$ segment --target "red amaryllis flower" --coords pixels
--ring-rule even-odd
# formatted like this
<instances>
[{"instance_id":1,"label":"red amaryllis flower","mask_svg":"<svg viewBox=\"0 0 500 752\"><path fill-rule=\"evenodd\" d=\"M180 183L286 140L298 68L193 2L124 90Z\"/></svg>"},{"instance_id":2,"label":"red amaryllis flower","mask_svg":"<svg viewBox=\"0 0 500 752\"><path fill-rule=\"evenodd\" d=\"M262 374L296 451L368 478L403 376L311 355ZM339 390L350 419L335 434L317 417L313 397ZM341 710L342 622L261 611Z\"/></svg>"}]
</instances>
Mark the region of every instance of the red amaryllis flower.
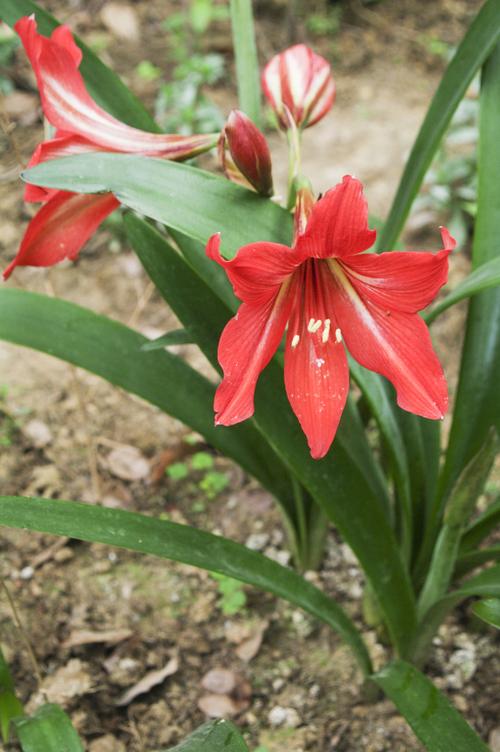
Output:
<instances>
[{"instance_id":1,"label":"red amaryllis flower","mask_svg":"<svg viewBox=\"0 0 500 752\"><path fill-rule=\"evenodd\" d=\"M399 407L427 418L442 418L447 408L447 387L441 366L433 350L427 327L417 313L431 302L447 279L448 255L456 244L446 229L442 229L443 249L438 252L393 252L379 254L362 254L374 243L375 233L367 226L367 207L360 181L346 175L342 183L329 191L313 207L304 232L297 237L293 247L267 242L252 243L241 248L233 261L224 260L219 253L219 235L211 236L206 253L225 269L237 295L243 302L234 318L227 324L220 339L218 355L225 376L215 396L216 424L231 425L249 418L254 412L254 393L258 376L274 354L288 325L285 349L285 385L289 401L307 437L312 456L319 459L326 454L333 440L348 395L349 379L346 349L362 366L386 376L395 385Z\"/></svg>"},{"instance_id":2,"label":"red amaryllis flower","mask_svg":"<svg viewBox=\"0 0 500 752\"><path fill-rule=\"evenodd\" d=\"M273 190L271 155L265 136L250 119L242 112L236 109L231 111L221 135L219 143L219 148L222 165L227 177L237 183L253 188L264 196L272 196ZM227 148L229 154L225 153Z\"/></svg>"},{"instance_id":3,"label":"red amaryllis flower","mask_svg":"<svg viewBox=\"0 0 500 752\"><path fill-rule=\"evenodd\" d=\"M56 28L49 39L38 33L35 18L31 16L20 19L14 27L20 37L35 73L45 116L57 130L56 137L75 137L80 152L86 142L90 151L98 149L178 159L185 159L212 147L217 143L218 134L207 134L188 136L151 133L126 125L109 114L94 101L86 89L83 79L78 69L82 56L81 51L76 44L68 27L63 25Z\"/></svg>"},{"instance_id":4,"label":"red amaryllis flower","mask_svg":"<svg viewBox=\"0 0 500 752\"><path fill-rule=\"evenodd\" d=\"M316 123L331 109L335 95L335 88L330 65L324 58L316 54L304 44L298 44L273 57L264 69L262 76L262 84L264 92L278 118L281 127L287 130L289 126L286 108L296 124L303 129Z\"/></svg>"},{"instance_id":5,"label":"red amaryllis flower","mask_svg":"<svg viewBox=\"0 0 500 752\"><path fill-rule=\"evenodd\" d=\"M96 230L103 220L120 205L112 193L94 195L78 194L61 191L54 191L29 224L16 256L3 273L4 280L8 278L16 266L50 266L66 259L74 260L82 247Z\"/></svg>"}]
</instances>

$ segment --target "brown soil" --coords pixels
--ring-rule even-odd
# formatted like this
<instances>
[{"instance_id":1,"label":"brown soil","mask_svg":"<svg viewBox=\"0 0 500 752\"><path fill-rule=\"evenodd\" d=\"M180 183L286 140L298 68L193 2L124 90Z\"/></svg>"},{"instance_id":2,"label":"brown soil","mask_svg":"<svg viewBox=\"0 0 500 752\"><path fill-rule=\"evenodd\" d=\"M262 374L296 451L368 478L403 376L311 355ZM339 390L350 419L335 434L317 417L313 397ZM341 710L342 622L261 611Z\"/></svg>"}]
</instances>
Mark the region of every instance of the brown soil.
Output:
<instances>
[{"instance_id":1,"label":"brown soil","mask_svg":"<svg viewBox=\"0 0 500 752\"><path fill-rule=\"evenodd\" d=\"M245 587L247 604L234 615L223 614L218 583L207 573L104 547L68 541L57 549L51 537L5 530L0 533L3 572L35 652L49 697L66 707L90 752L140 752L172 746L207 717L199 706L204 674L221 666L236 674L237 689L229 701L252 749L260 745L268 751L409 752L421 749L405 722L387 700L373 705L363 701L360 678L350 655L334 634L286 604ZM151 484L151 475L131 482L115 475L110 453L129 444L151 461L168 447L176 451L186 431L178 422L89 375L43 355L0 343L0 382L6 394L0 404L0 493L74 498L134 510L182 521L258 546L268 554L286 562L286 544L273 500L225 459L214 456L214 469L228 479L227 487L212 498L202 489L205 472L188 466L187 478ZM383 215L390 204L407 153L443 68L443 61L429 52L429 38L456 44L479 3L448 0L424 5L408 1L367 7L347 2L339 32L332 38L311 38L315 47L334 58L339 92L333 112L305 137L304 164L319 191L329 187L348 171L365 181L371 211ZM78 263L49 270L17 270L9 285L55 294L131 324L153 336L175 327L174 317L151 290L140 266L123 241L104 228L87 245ZM472 623L465 609L441 628L431 666L432 676L486 740L498 722L500 667L494 635ZM141 33L138 42L119 41L99 20L103 2L45 3L84 38L104 45L101 55L152 103L155 85L144 88L131 72L144 56L165 68L165 50L161 21L182 3L158 1L132 3ZM324 566L312 577L360 622L363 578L349 549L331 532ZM14 154L7 141L3 143L4 180L0 183L2 266L13 256L31 210L23 205ZM7 96L14 137L24 164L42 133L30 71L20 50L12 70L25 99ZM22 700L33 708L40 699L36 676L4 598L0 603L1 638ZM259 41L263 59L287 43L284 3L259 4ZM458 309L435 326L436 342L453 386L463 317ZM179 659L176 672L125 706L116 706L121 695L151 670L163 668L172 657ZM71 646L80 630L113 631L107 642ZM281 186L286 172L283 143L272 135L276 178ZM240 646L265 626L262 643L252 659L242 660ZM218 24L209 43L230 54L228 25ZM373 632L364 632L378 665L386 659L386 650ZM235 90L220 87L214 96L225 111L235 104ZM89 442L97 448L99 487L93 485L89 468ZM452 282L468 269L465 253L454 255ZM188 360L211 372L194 348L186 348ZM433 229L427 247L438 247L438 236ZM286 709L284 725L275 725L281 708Z\"/></svg>"}]
</instances>

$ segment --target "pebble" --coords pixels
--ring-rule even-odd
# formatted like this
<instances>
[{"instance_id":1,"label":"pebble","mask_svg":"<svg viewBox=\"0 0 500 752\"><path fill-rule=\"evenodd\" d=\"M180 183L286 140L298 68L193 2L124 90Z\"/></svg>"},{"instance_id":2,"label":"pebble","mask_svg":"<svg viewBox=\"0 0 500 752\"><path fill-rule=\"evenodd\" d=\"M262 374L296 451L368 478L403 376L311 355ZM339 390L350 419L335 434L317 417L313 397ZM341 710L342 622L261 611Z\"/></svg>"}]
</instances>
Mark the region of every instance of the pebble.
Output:
<instances>
[{"instance_id":1,"label":"pebble","mask_svg":"<svg viewBox=\"0 0 500 752\"><path fill-rule=\"evenodd\" d=\"M274 727L283 726L289 728L296 728L302 723L299 715L295 709L290 707L275 706L268 714L268 720L270 725Z\"/></svg>"},{"instance_id":2,"label":"pebble","mask_svg":"<svg viewBox=\"0 0 500 752\"><path fill-rule=\"evenodd\" d=\"M34 574L34 570L32 566L27 566L22 569L21 570L19 574L20 578L24 580L28 580L32 578Z\"/></svg>"},{"instance_id":3,"label":"pebble","mask_svg":"<svg viewBox=\"0 0 500 752\"><path fill-rule=\"evenodd\" d=\"M246 547L250 549L255 551L259 551L263 550L269 541L269 535L266 533L255 533L250 535L247 539L245 543Z\"/></svg>"},{"instance_id":4,"label":"pebble","mask_svg":"<svg viewBox=\"0 0 500 752\"><path fill-rule=\"evenodd\" d=\"M492 752L500 752L500 727L495 727L491 732L489 736L488 742Z\"/></svg>"}]
</instances>

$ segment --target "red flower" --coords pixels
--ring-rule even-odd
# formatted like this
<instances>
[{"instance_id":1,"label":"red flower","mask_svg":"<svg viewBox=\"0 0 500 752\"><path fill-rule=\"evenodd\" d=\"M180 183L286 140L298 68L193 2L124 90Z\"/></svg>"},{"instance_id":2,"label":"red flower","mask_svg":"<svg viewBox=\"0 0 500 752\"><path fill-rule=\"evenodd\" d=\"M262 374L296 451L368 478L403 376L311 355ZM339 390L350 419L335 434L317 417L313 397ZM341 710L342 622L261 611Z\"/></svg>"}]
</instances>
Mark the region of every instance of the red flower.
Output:
<instances>
[{"instance_id":1,"label":"red flower","mask_svg":"<svg viewBox=\"0 0 500 752\"><path fill-rule=\"evenodd\" d=\"M236 294L243 302L236 316L227 324L220 339L218 355L225 376L215 396L216 424L231 425L249 418L254 412L254 391L259 374L272 358L288 325L285 349L285 385L289 401L307 437L312 456L319 459L326 454L333 440L348 395L349 377L345 347L362 366L386 376L395 385L399 407L427 418L442 418L447 408L447 384L424 323L417 313L431 302L447 278L447 257L456 244L445 228L441 229L444 249L438 252L392 252L379 254L361 254L374 243L375 233L367 226L367 207L360 181L346 175L340 183L313 206L305 231L297 236L294 247L267 242L252 243L241 248L233 261L224 260L219 253L220 235L211 236L207 246L207 254L225 268Z\"/></svg>"},{"instance_id":2,"label":"red flower","mask_svg":"<svg viewBox=\"0 0 500 752\"><path fill-rule=\"evenodd\" d=\"M55 137L40 144L36 149L28 165L32 167L44 161L87 152L110 151L141 154L179 160L191 157L214 146L218 138L217 134L185 136L149 133L129 126L113 117L97 105L87 91L78 68L83 57L68 27L59 25L48 39L38 33L35 18L31 16L20 19L15 26L35 72L45 116L56 129ZM6 280L17 265L49 266L68 258L74 260L82 247L104 219L120 205L112 194L96 195L82 195L47 189L28 184L25 189L25 201L42 201L44 205L30 223L15 258L2 275Z\"/></svg>"},{"instance_id":3,"label":"red flower","mask_svg":"<svg viewBox=\"0 0 500 752\"><path fill-rule=\"evenodd\" d=\"M78 68L82 57L81 51L74 41L70 29L64 25L57 27L49 38L39 35L34 16L20 18L14 27L20 37L35 73L45 116L57 130L56 137L65 136L67 147L71 142L71 136L75 140L78 150L82 151L86 145L89 151L106 150L178 159L191 157L214 146L218 138L217 134L209 134L186 136L150 133L130 126L118 120L101 108L92 98L88 92Z\"/></svg>"},{"instance_id":4,"label":"red flower","mask_svg":"<svg viewBox=\"0 0 500 752\"><path fill-rule=\"evenodd\" d=\"M273 192L271 157L270 151L264 135L244 113L236 109L231 111L221 135L219 146L220 155L224 171L229 179L240 184L253 188L264 196L272 196ZM227 148L230 154L225 154Z\"/></svg>"},{"instance_id":5,"label":"red flower","mask_svg":"<svg viewBox=\"0 0 500 752\"><path fill-rule=\"evenodd\" d=\"M262 84L264 92L278 118L281 127L287 131L289 125L286 110L287 108L297 126L304 128L315 124L331 109L335 95L335 87L330 66L326 59L316 54L304 44L298 44L273 57L264 70L262 76Z\"/></svg>"}]
</instances>

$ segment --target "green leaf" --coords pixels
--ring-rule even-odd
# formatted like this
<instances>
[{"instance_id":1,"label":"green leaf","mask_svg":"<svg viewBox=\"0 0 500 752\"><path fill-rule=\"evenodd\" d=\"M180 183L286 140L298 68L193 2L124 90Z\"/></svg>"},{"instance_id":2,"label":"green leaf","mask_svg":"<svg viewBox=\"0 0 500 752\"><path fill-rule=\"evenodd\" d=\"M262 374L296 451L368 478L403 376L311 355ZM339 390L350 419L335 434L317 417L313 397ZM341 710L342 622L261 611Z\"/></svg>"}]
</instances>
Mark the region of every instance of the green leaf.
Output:
<instances>
[{"instance_id":1,"label":"green leaf","mask_svg":"<svg viewBox=\"0 0 500 752\"><path fill-rule=\"evenodd\" d=\"M478 294L472 299L469 307L458 388L455 399L455 408L445 463L440 485L440 503L444 501L461 469L478 450L483 443L490 426L496 425L500 431L500 401L498 397L498 375L500 371L500 288ZM493 259L500 259L500 245L498 241L498 229L500 225L500 192L498 188L498 176L500 172L500 141L498 137L498 124L500 120L500 44L498 44L484 67L481 84L478 177L478 209L472 251L472 263L474 270L480 270L482 265ZM490 4L496 8L496 27L500 26L500 2Z\"/></svg>"},{"instance_id":2,"label":"green leaf","mask_svg":"<svg viewBox=\"0 0 500 752\"><path fill-rule=\"evenodd\" d=\"M155 339L148 342L141 347L141 351L146 352L165 348L172 346L188 344L192 344L194 341L193 337L184 329L176 329L178 330L173 330Z\"/></svg>"},{"instance_id":3,"label":"green leaf","mask_svg":"<svg viewBox=\"0 0 500 752\"><path fill-rule=\"evenodd\" d=\"M18 719L14 721L16 730L23 752L83 752L83 747L77 733L73 727L69 718L59 706L54 704L45 704L36 711L31 716Z\"/></svg>"},{"instance_id":4,"label":"green leaf","mask_svg":"<svg viewBox=\"0 0 500 752\"><path fill-rule=\"evenodd\" d=\"M411 726L416 735L429 752L487 752L488 748L438 688L414 666L402 661L394 661L372 677L392 701Z\"/></svg>"},{"instance_id":5,"label":"green leaf","mask_svg":"<svg viewBox=\"0 0 500 752\"><path fill-rule=\"evenodd\" d=\"M230 6L233 41L238 89L239 108L244 111L256 125L260 126L261 114L261 108L260 81L252 6L251 0L230 0Z\"/></svg>"},{"instance_id":6,"label":"green leaf","mask_svg":"<svg viewBox=\"0 0 500 752\"><path fill-rule=\"evenodd\" d=\"M456 51L442 78L419 132L409 157L388 218L380 235L378 247L383 250L389 250L393 248L399 236L414 199L440 142L453 114L464 95L473 77L492 50L500 33L500 16L498 0L487 0L479 12Z\"/></svg>"},{"instance_id":7,"label":"green leaf","mask_svg":"<svg viewBox=\"0 0 500 752\"><path fill-rule=\"evenodd\" d=\"M24 172L23 178L35 184L84 193L112 191L121 203L137 211L205 244L211 235L221 231L221 250L230 259L242 245L250 242L268 240L290 244L292 235L292 219L290 214L273 202L232 183L226 179L184 164L147 157L117 154L95 153L48 161Z\"/></svg>"},{"instance_id":8,"label":"green leaf","mask_svg":"<svg viewBox=\"0 0 500 752\"><path fill-rule=\"evenodd\" d=\"M484 290L500 285L500 255L482 264L474 271L449 294L428 312L423 314L424 320L429 324L437 318L440 314L451 306L464 299L471 297Z\"/></svg>"},{"instance_id":9,"label":"green leaf","mask_svg":"<svg viewBox=\"0 0 500 752\"><path fill-rule=\"evenodd\" d=\"M206 723L195 731L187 738L178 745L164 752L248 752L248 748L245 743L237 727L229 721L220 719L221 720L211 721Z\"/></svg>"},{"instance_id":10,"label":"green leaf","mask_svg":"<svg viewBox=\"0 0 500 752\"><path fill-rule=\"evenodd\" d=\"M471 524L463 536L461 543L461 552L466 552L475 547L495 529L500 522L500 498L498 498L490 504L485 511L480 514Z\"/></svg>"},{"instance_id":11,"label":"green leaf","mask_svg":"<svg viewBox=\"0 0 500 752\"><path fill-rule=\"evenodd\" d=\"M123 83L117 75L103 63L99 59L76 35L75 39L83 54L80 70L90 94L104 109L119 119L135 127L151 131L159 131L158 126L141 103ZM11 27L22 17L35 13L39 32L47 36L61 23L38 5L30 0L0 0L0 18Z\"/></svg>"},{"instance_id":12,"label":"green leaf","mask_svg":"<svg viewBox=\"0 0 500 752\"><path fill-rule=\"evenodd\" d=\"M476 616L488 624L500 630L500 599L488 599L476 602L473 606L472 609Z\"/></svg>"},{"instance_id":13,"label":"green leaf","mask_svg":"<svg viewBox=\"0 0 500 752\"><path fill-rule=\"evenodd\" d=\"M334 601L295 572L258 553L230 540L191 527L121 510L98 507L71 501L1 496L0 501L0 524L93 542L98 542L173 560L225 575L272 593L302 608L326 623L350 645L365 673L369 670L370 661L360 634L344 611Z\"/></svg>"},{"instance_id":14,"label":"green leaf","mask_svg":"<svg viewBox=\"0 0 500 752\"><path fill-rule=\"evenodd\" d=\"M7 743L9 738L9 730L12 719L23 714L23 706L16 696L14 683L9 666L4 657L3 652L0 647L0 730L4 743Z\"/></svg>"},{"instance_id":15,"label":"green leaf","mask_svg":"<svg viewBox=\"0 0 500 752\"><path fill-rule=\"evenodd\" d=\"M459 556L456 563L455 574L456 577L460 577L479 566L492 561L500 562L500 546L492 546L474 551L470 551Z\"/></svg>"},{"instance_id":16,"label":"green leaf","mask_svg":"<svg viewBox=\"0 0 500 752\"><path fill-rule=\"evenodd\" d=\"M227 456L232 458L273 493L277 493L275 468L264 447L255 442L253 426L245 424L231 428L215 427L212 407L214 388L212 384L178 357L164 350L140 353L141 347L148 342L145 337L123 325L68 302L15 289L1 289L0 294L0 338L54 355L100 376L129 392L136 394L204 435L209 443Z\"/></svg>"}]
</instances>

